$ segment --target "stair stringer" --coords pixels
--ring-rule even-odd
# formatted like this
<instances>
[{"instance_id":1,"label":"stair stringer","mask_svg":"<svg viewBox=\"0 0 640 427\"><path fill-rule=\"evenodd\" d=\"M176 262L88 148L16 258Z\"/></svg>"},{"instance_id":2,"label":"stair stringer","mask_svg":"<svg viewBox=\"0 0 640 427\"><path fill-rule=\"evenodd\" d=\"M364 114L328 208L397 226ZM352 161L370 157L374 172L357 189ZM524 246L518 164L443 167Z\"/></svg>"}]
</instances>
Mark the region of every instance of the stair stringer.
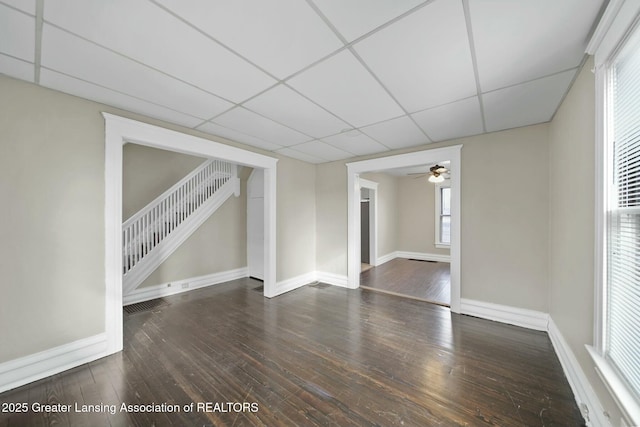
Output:
<instances>
[{"instance_id":1,"label":"stair stringer","mask_svg":"<svg viewBox=\"0 0 640 427\"><path fill-rule=\"evenodd\" d=\"M160 266L174 252L214 213L234 194L237 198L240 193L240 179L237 177L232 177L224 184L206 201L195 211L173 230L169 236L163 240L149 252L130 270L123 276L123 295L127 295L134 290Z\"/></svg>"}]
</instances>

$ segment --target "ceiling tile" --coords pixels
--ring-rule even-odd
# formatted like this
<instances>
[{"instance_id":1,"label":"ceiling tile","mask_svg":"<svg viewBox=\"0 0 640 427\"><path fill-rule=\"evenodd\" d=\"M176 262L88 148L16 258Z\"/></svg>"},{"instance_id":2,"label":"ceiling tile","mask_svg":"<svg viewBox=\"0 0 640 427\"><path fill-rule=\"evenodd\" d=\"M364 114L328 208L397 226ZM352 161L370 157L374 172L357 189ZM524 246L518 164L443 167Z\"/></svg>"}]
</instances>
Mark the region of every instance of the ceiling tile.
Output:
<instances>
[{"instance_id":1,"label":"ceiling tile","mask_svg":"<svg viewBox=\"0 0 640 427\"><path fill-rule=\"evenodd\" d=\"M400 1L378 0L313 0L316 5L331 22L347 41L352 41L385 23L401 15L419 4L424 2L424 0L406 0Z\"/></svg>"},{"instance_id":2,"label":"ceiling tile","mask_svg":"<svg viewBox=\"0 0 640 427\"><path fill-rule=\"evenodd\" d=\"M288 146L307 141L313 139L301 133L289 128L241 107L237 107L214 119L213 122L249 135L254 136L266 141L283 146Z\"/></svg>"},{"instance_id":3,"label":"ceiling tile","mask_svg":"<svg viewBox=\"0 0 640 427\"><path fill-rule=\"evenodd\" d=\"M346 132L321 139L325 142L337 148L347 151L356 155L362 155L378 153L388 151L388 148L361 132L357 130L351 130L353 131Z\"/></svg>"},{"instance_id":4,"label":"ceiling tile","mask_svg":"<svg viewBox=\"0 0 640 427\"><path fill-rule=\"evenodd\" d=\"M306 154L291 148L283 148L275 151L277 153L299 160L309 163L317 164L326 162L327 160L314 156Z\"/></svg>"},{"instance_id":5,"label":"ceiling tile","mask_svg":"<svg viewBox=\"0 0 640 427\"><path fill-rule=\"evenodd\" d=\"M46 69L42 69L40 76L40 84L46 87L87 99L92 100L129 111L188 127L193 127L202 122L202 119L197 118L160 106L120 93L89 83Z\"/></svg>"},{"instance_id":6,"label":"ceiling tile","mask_svg":"<svg viewBox=\"0 0 640 427\"><path fill-rule=\"evenodd\" d=\"M0 0L0 2L18 9L35 16L36 10L36 0Z\"/></svg>"},{"instance_id":7,"label":"ceiling tile","mask_svg":"<svg viewBox=\"0 0 640 427\"><path fill-rule=\"evenodd\" d=\"M523 84L483 94L483 101L487 131L493 131L518 127L550 121L577 71L576 69Z\"/></svg>"},{"instance_id":8,"label":"ceiling tile","mask_svg":"<svg viewBox=\"0 0 640 427\"><path fill-rule=\"evenodd\" d=\"M41 62L43 66L108 88L123 93L160 105L200 118L205 119L216 116L233 105L217 97L172 78L51 26L45 23L43 30L42 55Z\"/></svg>"},{"instance_id":9,"label":"ceiling tile","mask_svg":"<svg viewBox=\"0 0 640 427\"><path fill-rule=\"evenodd\" d=\"M186 2L182 0L158 0L161 4L192 23L205 32L281 79L288 76L332 52L342 47L342 43L306 2L297 0L219 0L215 1L197 0Z\"/></svg>"},{"instance_id":10,"label":"ceiling tile","mask_svg":"<svg viewBox=\"0 0 640 427\"><path fill-rule=\"evenodd\" d=\"M328 161L332 161L346 159L354 156L352 154L334 147L322 141L315 140L291 147L294 149L312 156L324 159Z\"/></svg>"},{"instance_id":11,"label":"ceiling tile","mask_svg":"<svg viewBox=\"0 0 640 427\"><path fill-rule=\"evenodd\" d=\"M358 43L354 47L371 69L404 107L407 111L412 112L466 98L477 93L475 78L463 8L461 1L438 0Z\"/></svg>"},{"instance_id":12,"label":"ceiling tile","mask_svg":"<svg viewBox=\"0 0 640 427\"><path fill-rule=\"evenodd\" d=\"M525 1L501 0L469 0L472 26L481 88L484 92L537 78L578 66L583 58L591 27L597 18L603 0L547 0Z\"/></svg>"},{"instance_id":13,"label":"ceiling tile","mask_svg":"<svg viewBox=\"0 0 640 427\"><path fill-rule=\"evenodd\" d=\"M32 82L34 81L34 64L29 62L23 61L6 55L0 54L0 73L4 74L8 76Z\"/></svg>"},{"instance_id":14,"label":"ceiling tile","mask_svg":"<svg viewBox=\"0 0 640 427\"><path fill-rule=\"evenodd\" d=\"M483 133L482 117L478 97L473 97L467 99L419 112L412 115L418 124L429 136L434 141L440 141Z\"/></svg>"},{"instance_id":15,"label":"ceiling tile","mask_svg":"<svg viewBox=\"0 0 640 427\"><path fill-rule=\"evenodd\" d=\"M56 0L56 3L46 3L45 12L45 19L74 33L189 83L234 102L240 102L250 97L276 83L274 79L161 8L145 0Z\"/></svg>"},{"instance_id":16,"label":"ceiling tile","mask_svg":"<svg viewBox=\"0 0 640 427\"><path fill-rule=\"evenodd\" d=\"M1 31L0 42L0 53L6 54L21 59L31 62L34 62L35 42L35 18L0 4L0 27Z\"/></svg>"},{"instance_id":17,"label":"ceiling tile","mask_svg":"<svg viewBox=\"0 0 640 427\"><path fill-rule=\"evenodd\" d=\"M349 51L344 51L316 65L290 80L288 84L334 113L353 126L358 127L403 115L403 111Z\"/></svg>"},{"instance_id":18,"label":"ceiling tile","mask_svg":"<svg viewBox=\"0 0 640 427\"><path fill-rule=\"evenodd\" d=\"M283 124L317 138L337 133L350 126L336 117L284 85L278 86L243 104L248 108Z\"/></svg>"},{"instance_id":19,"label":"ceiling tile","mask_svg":"<svg viewBox=\"0 0 640 427\"><path fill-rule=\"evenodd\" d=\"M395 149L408 147L425 144L431 142L409 117L403 116L398 118L368 126L360 129L361 131L380 142L391 149Z\"/></svg>"},{"instance_id":20,"label":"ceiling tile","mask_svg":"<svg viewBox=\"0 0 640 427\"><path fill-rule=\"evenodd\" d=\"M282 148L282 146L242 133L211 122L207 122L197 128L197 129L209 134L222 137L236 142L241 143L259 148L270 151L273 151Z\"/></svg>"}]
</instances>

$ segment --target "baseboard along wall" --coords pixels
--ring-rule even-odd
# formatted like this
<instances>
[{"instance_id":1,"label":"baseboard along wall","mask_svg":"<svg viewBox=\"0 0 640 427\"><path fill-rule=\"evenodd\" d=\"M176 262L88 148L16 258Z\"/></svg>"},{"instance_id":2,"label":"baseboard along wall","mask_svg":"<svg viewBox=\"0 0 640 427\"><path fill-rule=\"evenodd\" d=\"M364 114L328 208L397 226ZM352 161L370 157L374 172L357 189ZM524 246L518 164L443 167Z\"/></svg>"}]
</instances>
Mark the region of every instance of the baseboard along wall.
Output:
<instances>
[{"instance_id":1,"label":"baseboard along wall","mask_svg":"<svg viewBox=\"0 0 640 427\"><path fill-rule=\"evenodd\" d=\"M426 261L445 262L451 263L451 259L450 255L446 255L427 253L420 252L400 251L395 251L377 258L375 266L378 266L385 263L397 258L410 259L414 259Z\"/></svg>"},{"instance_id":2,"label":"baseboard along wall","mask_svg":"<svg viewBox=\"0 0 640 427\"><path fill-rule=\"evenodd\" d=\"M162 297L177 294L242 278L248 276L248 270L246 266L238 269L229 270L196 277L169 282L151 286L136 289L123 297L123 305L128 305Z\"/></svg>"},{"instance_id":3,"label":"baseboard along wall","mask_svg":"<svg viewBox=\"0 0 640 427\"><path fill-rule=\"evenodd\" d=\"M82 339L30 355L9 361L0 364L0 393L56 374L103 357L107 355L107 338L105 332L97 335Z\"/></svg>"}]
</instances>

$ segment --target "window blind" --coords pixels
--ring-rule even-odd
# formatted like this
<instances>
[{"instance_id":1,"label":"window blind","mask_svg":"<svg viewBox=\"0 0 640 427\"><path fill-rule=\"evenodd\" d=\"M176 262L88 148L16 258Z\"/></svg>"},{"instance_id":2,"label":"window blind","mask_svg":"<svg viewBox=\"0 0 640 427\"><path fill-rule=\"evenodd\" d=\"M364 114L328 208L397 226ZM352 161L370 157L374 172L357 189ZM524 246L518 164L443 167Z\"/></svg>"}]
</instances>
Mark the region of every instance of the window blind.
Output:
<instances>
[{"instance_id":1,"label":"window blind","mask_svg":"<svg viewBox=\"0 0 640 427\"><path fill-rule=\"evenodd\" d=\"M636 396L640 398L640 43L636 42L627 44L617 57L611 67L611 120L613 141L610 150L610 161L607 254L607 298L605 355L620 373Z\"/></svg>"}]
</instances>

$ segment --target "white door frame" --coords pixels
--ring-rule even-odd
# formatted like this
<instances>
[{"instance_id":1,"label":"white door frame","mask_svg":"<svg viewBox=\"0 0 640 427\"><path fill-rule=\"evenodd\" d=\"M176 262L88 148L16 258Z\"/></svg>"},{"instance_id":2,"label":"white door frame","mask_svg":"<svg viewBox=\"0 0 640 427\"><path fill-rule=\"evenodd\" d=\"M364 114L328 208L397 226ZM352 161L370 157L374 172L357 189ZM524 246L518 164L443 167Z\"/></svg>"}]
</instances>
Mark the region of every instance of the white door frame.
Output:
<instances>
[{"instance_id":1,"label":"white door frame","mask_svg":"<svg viewBox=\"0 0 640 427\"><path fill-rule=\"evenodd\" d=\"M361 178L359 179L360 188L365 188L369 190L369 235L370 239L369 246L369 255L370 260L369 264L373 266L377 266L377 213L377 193L378 183Z\"/></svg>"},{"instance_id":2,"label":"white door frame","mask_svg":"<svg viewBox=\"0 0 640 427\"><path fill-rule=\"evenodd\" d=\"M123 145L128 142L196 156L211 157L250 167L264 169L264 204L265 239L264 243L265 265L264 297L274 297L276 293L276 159L210 140L102 112L105 122L105 283L106 287L105 302L105 327L107 339L107 355L123 350L122 297L123 260L122 253L122 197Z\"/></svg>"},{"instance_id":3,"label":"white door frame","mask_svg":"<svg viewBox=\"0 0 640 427\"><path fill-rule=\"evenodd\" d=\"M348 287L354 289L360 286L360 195L361 181L360 174L367 172L380 171L394 168L416 166L439 162L445 160L450 160L451 202L452 221L451 226L451 260L450 269L451 291L451 312L460 313L460 301L461 297L460 288L460 220L461 214L460 205L461 183L461 145L446 147L356 162L347 163L348 199Z\"/></svg>"}]
</instances>

